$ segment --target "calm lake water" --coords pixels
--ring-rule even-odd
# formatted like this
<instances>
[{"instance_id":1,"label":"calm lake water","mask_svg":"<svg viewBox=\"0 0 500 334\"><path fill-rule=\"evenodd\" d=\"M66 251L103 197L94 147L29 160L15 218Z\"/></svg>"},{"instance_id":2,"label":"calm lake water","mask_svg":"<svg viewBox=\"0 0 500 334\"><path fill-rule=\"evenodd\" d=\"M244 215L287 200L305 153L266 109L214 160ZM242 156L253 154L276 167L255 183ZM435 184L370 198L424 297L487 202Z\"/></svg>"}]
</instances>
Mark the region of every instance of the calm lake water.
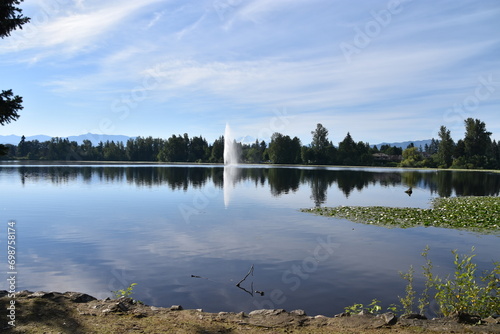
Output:
<instances>
[{"instance_id":1,"label":"calm lake water","mask_svg":"<svg viewBox=\"0 0 500 334\"><path fill-rule=\"evenodd\" d=\"M206 311L249 311L262 308L304 309L309 315L342 313L344 307L357 303L368 304L374 298L381 300L384 306L397 302L397 295L403 296L405 285L398 272L407 270L411 264L417 269L416 286L421 287L420 267L424 261L419 254L427 244L431 247L430 256L438 273L444 274L452 272L452 248L467 253L476 246L476 259L481 269L492 269L491 261L500 261L499 236L437 228L391 229L302 213L298 209L319 206L360 205L366 206L429 207L431 198L443 196L488 195L499 196L500 174L451 171L427 171L363 168L309 168L254 166L241 166L225 169L221 166L107 165L22 165L4 162L0 167L0 218L4 225L0 243L5 243L8 220L16 220L18 279L18 290L79 291L101 298L112 296L111 292L135 283L134 297L149 305L164 306L179 304L186 308L202 308ZM414 187L411 197L403 192L410 186ZM253 265L253 272L237 287ZM0 289L7 289L6 279L1 281ZM5 259L4 274L8 271Z\"/></svg>"}]
</instances>

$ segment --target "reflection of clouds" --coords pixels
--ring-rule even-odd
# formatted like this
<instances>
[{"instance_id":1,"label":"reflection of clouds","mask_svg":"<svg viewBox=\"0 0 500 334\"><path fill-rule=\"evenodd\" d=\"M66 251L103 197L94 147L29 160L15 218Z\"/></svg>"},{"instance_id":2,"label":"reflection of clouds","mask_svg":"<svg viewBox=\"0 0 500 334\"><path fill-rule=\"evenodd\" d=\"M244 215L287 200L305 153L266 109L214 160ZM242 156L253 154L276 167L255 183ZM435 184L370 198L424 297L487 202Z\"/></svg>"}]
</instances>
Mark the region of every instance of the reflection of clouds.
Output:
<instances>
[{"instance_id":1,"label":"reflection of clouds","mask_svg":"<svg viewBox=\"0 0 500 334\"><path fill-rule=\"evenodd\" d=\"M403 294L404 284L399 278L398 271L406 271L411 263L418 269L422 263L420 253L427 243L431 248L431 258L436 266L448 269L451 258L448 250L456 248L466 253L474 243L477 247L477 258L485 263L498 251L497 238L450 230L425 228L390 229L316 216L296 211L300 208L311 206L310 187L302 186L294 192L281 192L278 197L271 194L269 181L257 182L253 179L236 177L231 185L230 206L224 207L223 191L208 181L198 188L189 187L186 191L172 190L167 184L144 187L114 181L110 184L82 184L83 180L56 187L44 192L41 181L37 187L30 185L21 191L16 183L6 182L5 190L13 195L4 199L5 215L17 218L24 255L20 275L23 288L38 290L77 290L102 298L110 295L110 291L125 288L131 283L137 283L137 299L157 305L182 304L226 310L248 310L254 301L233 285L246 274L251 263L256 265L255 281L269 290L280 289L286 293L287 300L302 300L312 308L327 304L334 298L345 305L353 302L347 296L368 296L371 292L393 294L396 286ZM427 203L429 195L423 191L410 198L404 194L401 186L382 187L375 183L367 183L362 192L355 189L347 199L333 182L328 189L328 205L353 205L370 202L382 204L400 200L411 203ZM318 240L328 236L339 245L331 256L318 263L318 269L294 292L282 278L283 273L314 255ZM179 203L190 203L201 191L208 199L207 205L186 224L178 208ZM211 278L217 282L191 279L190 274L199 274ZM323 303L311 296L330 300Z\"/></svg>"},{"instance_id":2,"label":"reflection of clouds","mask_svg":"<svg viewBox=\"0 0 500 334\"><path fill-rule=\"evenodd\" d=\"M73 291L82 292L90 294L97 298L105 298L111 295L110 291L103 289L102 278L96 274L93 266L87 266L75 261L68 260L58 261L53 258L38 258L35 265L31 264L25 265L19 267L19 273L20 281L19 290L26 289L34 291L56 291L60 292Z\"/></svg>"},{"instance_id":3,"label":"reflection of clouds","mask_svg":"<svg viewBox=\"0 0 500 334\"><path fill-rule=\"evenodd\" d=\"M248 263L256 263L257 278L266 277L264 284L269 289L279 288L286 292L288 297L311 295L311 286L327 286L332 291L325 291L325 296L334 293L362 293L372 298L371 292L393 294L395 289L404 289L404 282L400 282L398 271L406 271L411 263L416 269L422 262L419 255L425 244L431 245L431 256L455 247L457 242L462 243L470 237L461 233L422 228L411 230L389 229L314 216L294 211L278 210L273 217L266 217L266 212L258 213L254 212L245 219L235 211L230 209L229 215L216 221L215 217L210 218L206 225L192 226L178 225L170 221L156 221L155 229L149 229L146 222L133 231L125 231L117 237L111 237L103 226L99 230L91 226L81 225L80 233L85 241L94 235L94 244L75 243L74 249L92 248L94 262L84 263L74 255L66 256L46 253L43 247L37 249L36 243L30 249L30 258L22 269L24 280L23 285L36 290L53 290L58 291L77 290L102 298L110 295L110 291L122 288L133 282L140 283L136 289L138 299L157 305L179 304L218 308L218 310L246 310L252 307L252 299L240 295L229 279L241 279L248 269ZM291 291L289 286L281 281L282 274L293 265L299 265L308 257L312 256L318 237L330 236L339 246L332 256L318 264L318 273L312 273L297 291ZM486 243L489 247L481 248L481 255L493 253L495 246L491 238L487 237ZM113 274L113 270L124 270L125 285L120 283ZM190 274L199 274L212 278L217 282L190 279ZM59 230L54 240L65 240L65 230ZM434 264L443 265L439 258ZM108 287L115 278L113 289Z\"/></svg>"}]
</instances>

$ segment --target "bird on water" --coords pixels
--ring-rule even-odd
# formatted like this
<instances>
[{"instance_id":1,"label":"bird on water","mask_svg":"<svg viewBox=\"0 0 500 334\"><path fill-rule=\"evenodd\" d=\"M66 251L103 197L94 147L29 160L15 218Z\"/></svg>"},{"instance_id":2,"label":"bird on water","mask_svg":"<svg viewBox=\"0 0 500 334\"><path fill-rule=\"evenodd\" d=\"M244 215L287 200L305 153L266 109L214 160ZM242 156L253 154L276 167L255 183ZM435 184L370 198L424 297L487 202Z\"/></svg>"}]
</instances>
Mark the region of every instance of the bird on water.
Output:
<instances>
[{"instance_id":1,"label":"bird on water","mask_svg":"<svg viewBox=\"0 0 500 334\"><path fill-rule=\"evenodd\" d=\"M412 193L412 187L410 187L404 192L407 193L410 197Z\"/></svg>"}]
</instances>

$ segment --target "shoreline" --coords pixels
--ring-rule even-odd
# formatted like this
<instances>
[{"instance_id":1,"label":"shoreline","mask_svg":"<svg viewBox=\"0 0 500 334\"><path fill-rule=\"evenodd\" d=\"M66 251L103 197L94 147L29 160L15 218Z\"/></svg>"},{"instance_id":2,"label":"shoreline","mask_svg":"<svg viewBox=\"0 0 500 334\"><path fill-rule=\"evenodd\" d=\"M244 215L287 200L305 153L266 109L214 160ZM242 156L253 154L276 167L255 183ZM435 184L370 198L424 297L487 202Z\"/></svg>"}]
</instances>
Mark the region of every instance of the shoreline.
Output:
<instances>
[{"instance_id":1,"label":"shoreline","mask_svg":"<svg viewBox=\"0 0 500 334\"><path fill-rule=\"evenodd\" d=\"M148 161L81 161L59 160L0 160L0 165L18 165L45 166L64 165L71 166L112 165L120 166L133 165L176 166L204 166L225 167L224 163L192 162L170 162ZM450 168L444 169L438 168L416 167L373 166L327 165L286 164L262 163L238 163L236 167L256 167L254 168L271 167L300 168L341 169L381 169L405 171L456 171L487 172L500 173L500 170L488 169L454 169Z\"/></svg>"},{"instance_id":2,"label":"shoreline","mask_svg":"<svg viewBox=\"0 0 500 334\"><path fill-rule=\"evenodd\" d=\"M467 333L500 333L500 318L489 317L485 319L466 315L458 315L451 317L428 320L416 315L397 317L393 313L373 314L364 312L351 315L345 313L329 316L309 316L302 310L265 309L252 311L247 314L242 312L238 313L229 312L209 313L202 310L184 310L181 305L173 305L169 308L149 306L125 297L99 300L87 294L75 292L40 292L22 291L9 295L7 291L0 291L0 307L6 311L13 300L15 305L13 319L10 325L6 322L10 317L1 317L0 328L10 333L103 333L132 332L151 333L165 332L188 333L269 333L286 333L295 332L317 334L354 332L363 334L396 332L401 333L444 332Z\"/></svg>"}]
</instances>

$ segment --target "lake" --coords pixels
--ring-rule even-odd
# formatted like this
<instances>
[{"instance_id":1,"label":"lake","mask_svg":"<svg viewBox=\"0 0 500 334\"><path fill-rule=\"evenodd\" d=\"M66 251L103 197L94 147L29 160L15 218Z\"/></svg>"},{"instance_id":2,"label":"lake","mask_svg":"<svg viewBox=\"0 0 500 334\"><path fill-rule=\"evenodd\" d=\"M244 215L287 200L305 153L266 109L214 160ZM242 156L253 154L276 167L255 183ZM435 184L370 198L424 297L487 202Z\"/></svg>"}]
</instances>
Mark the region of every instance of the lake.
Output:
<instances>
[{"instance_id":1,"label":"lake","mask_svg":"<svg viewBox=\"0 0 500 334\"><path fill-rule=\"evenodd\" d=\"M423 282L420 267L424 262L420 254L426 245L430 246L430 257L438 274L452 273L452 248L464 254L476 247L476 261L481 269L492 269L492 261L500 261L499 236L450 229L423 227L404 229L364 225L341 219L327 218L300 212L300 208L347 205L410 207L427 208L434 197L500 195L500 173L370 168L243 166L225 168L219 165L156 165L140 164L118 165L41 165L3 162L0 166L2 244L5 240L9 220L16 221L18 290L79 291L101 298L112 296L112 292L137 282L133 297L149 305L168 307L174 305L211 312L228 311L238 312L264 308L303 309L310 315L322 314L330 316L355 303L369 304L374 297L381 300L384 307L397 302L397 296L403 296L406 282L400 278L399 271L407 271L412 264L416 269L415 286L420 289ZM414 193L409 197L404 191L411 185ZM7 289L7 280L1 280L0 289ZM4 274L8 271L5 259Z\"/></svg>"}]
</instances>

